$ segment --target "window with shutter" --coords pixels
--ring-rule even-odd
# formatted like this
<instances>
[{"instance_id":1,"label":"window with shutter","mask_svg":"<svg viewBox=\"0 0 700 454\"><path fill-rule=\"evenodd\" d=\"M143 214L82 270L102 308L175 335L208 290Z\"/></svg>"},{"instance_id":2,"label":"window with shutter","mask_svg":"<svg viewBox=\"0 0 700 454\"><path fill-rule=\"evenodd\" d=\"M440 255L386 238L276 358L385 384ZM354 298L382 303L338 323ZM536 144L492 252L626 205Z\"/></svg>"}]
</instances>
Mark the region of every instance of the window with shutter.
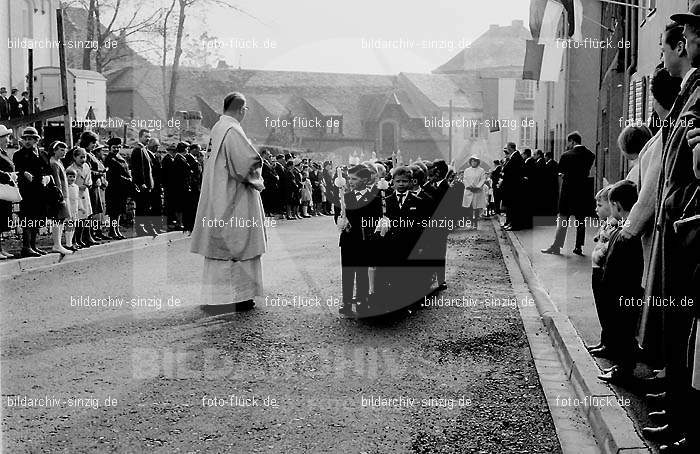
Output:
<instances>
[{"instance_id":1,"label":"window with shutter","mask_svg":"<svg viewBox=\"0 0 700 454\"><path fill-rule=\"evenodd\" d=\"M645 121L644 114L644 80L636 80L635 83L635 114L634 118L635 122L640 123Z\"/></svg>"}]
</instances>

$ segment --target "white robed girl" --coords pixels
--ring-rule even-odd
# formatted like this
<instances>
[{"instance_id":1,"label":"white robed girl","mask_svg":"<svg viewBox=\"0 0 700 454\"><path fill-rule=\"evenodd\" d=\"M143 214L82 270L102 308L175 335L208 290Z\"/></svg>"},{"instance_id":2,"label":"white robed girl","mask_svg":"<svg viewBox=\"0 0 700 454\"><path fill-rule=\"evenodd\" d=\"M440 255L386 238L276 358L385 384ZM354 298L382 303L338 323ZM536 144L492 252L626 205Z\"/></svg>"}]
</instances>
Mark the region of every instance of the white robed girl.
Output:
<instances>
[{"instance_id":1,"label":"white robed girl","mask_svg":"<svg viewBox=\"0 0 700 454\"><path fill-rule=\"evenodd\" d=\"M482 209L487 207L486 195L484 191L484 187L487 178L485 170L480 167L480 161L478 157L472 156L469 160L469 167L463 172L463 183L465 188L463 197L462 206L469 210L471 218L471 229L477 229L479 217Z\"/></svg>"}]
</instances>

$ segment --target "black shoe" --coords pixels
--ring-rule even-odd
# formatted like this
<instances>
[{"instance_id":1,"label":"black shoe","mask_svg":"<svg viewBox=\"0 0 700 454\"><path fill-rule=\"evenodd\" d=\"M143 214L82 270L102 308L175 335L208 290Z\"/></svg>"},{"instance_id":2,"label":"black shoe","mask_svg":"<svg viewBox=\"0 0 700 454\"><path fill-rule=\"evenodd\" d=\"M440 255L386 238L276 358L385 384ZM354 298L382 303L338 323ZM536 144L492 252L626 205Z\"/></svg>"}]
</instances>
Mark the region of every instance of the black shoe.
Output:
<instances>
[{"instance_id":1,"label":"black shoe","mask_svg":"<svg viewBox=\"0 0 700 454\"><path fill-rule=\"evenodd\" d=\"M145 227L146 232L150 235L154 237L154 238L158 236L160 233L156 228L155 226L151 224L151 225Z\"/></svg>"},{"instance_id":2,"label":"black shoe","mask_svg":"<svg viewBox=\"0 0 700 454\"><path fill-rule=\"evenodd\" d=\"M621 385L629 383L633 378L633 374L629 371L626 370L619 367L614 367L609 372L598 375L598 379L607 383Z\"/></svg>"},{"instance_id":3,"label":"black shoe","mask_svg":"<svg viewBox=\"0 0 700 454\"><path fill-rule=\"evenodd\" d=\"M69 246L65 246L67 250L68 249L72 251L72 252L76 252L80 249L73 245Z\"/></svg>"},{"instance_id":4,"label":"black shoe","mask_svg":"<svg viewBox=\"0 0 700 454\"><path fill-rule=\"evenodd\" d=\"M650 404L661 405L665 404L666 398L666 392L660 392L662 393L654 394L646 394L645 396L647 400Z\"/></svg>"},{"instance_id":5,"label":"black shoe","mask_svg":"<svg viewBox=\"0 0 700 454\"><path fill-rule=\"evenodd\" d=\"M671 454L683 454L687 453L690 454L691 452L686 438L683 438L669 445L661 445L659 449L660 453Z\"/></svg>"},{"instance_id":6,"label":"black shoe","mask_svg":"<svg viewBox=\"0 0 700 454\"><path fill-rule=\"evenodd\" d=\"M48 254L48 252L36 246L32 248L33 250L43 256Z\"/></svg>"},{"instance_id":7,"label":"black shoe","mask_svg":"<svg viewBox=\"0 0 700 454\"><path fill-rule=\"evenodd\" d=\"M584 255L582 251L582 248L578 247L575 247L572 252L577 255L581 256L585 256Z\"/></svg>"},{"instance_id":8,"label":"black shoe","mask_svg":"<svg viewBox=\"0 0 700 454\"><path fill-rule=\"evenodd\" d=\"M656 427L646 427L642 428L642 433L645 438L652 439L657 439L668 438L673 435L673 432L668 424L662 426Z\"/></svg>"},{"instance_id":9,"label":"black shoe","mask_svg":"<svg viewBox=\"0 0 700 454\"><path fill-rule=\"evenodd\" d=\"M599 344L586 346L586 348L589 352L593 350L597 350L602 348L605 346L601 341Z\"/></svg>"},{"instance_id":10,"label":"black shoe","mask_svg":"<svg viewBox=\"0 0 700 454\"><path fill-rule=\"evenodd\" d=\"M439 284L437 288L438 291L442 291L447 290L448 286L446 283L447 282L443 282Z\"/></svg>"},{"instance_id":11,"label":"black shoe","mask_svg":"<svg viewBox=\"0 0 700 454\"><path fill-rule=\"evenodd\" d=\"M238 303L235 304L235 311L238 312L244 312L252 310L255 306L255 303L253 299L249 300Z\"/></svg>"},{"instance_id":12,"label":"black shoe","mask_svg":"<svg viewBox=\"0 0 700 454\"><path fill-rule=\"evenodd\" d=\"M135 227L135 235L138 236L148 236L152 235L152 233L146 230L145 226L143 225L139 225Z\"/></svg>"},{"instance_id":13,"label":"black shoe","mask_svg":"<svg viewBox=\"0 0 700 454\"><path fill-rule=\"evenodd\" d=\"M610 359L614 357L613 352L610 348L604 346L602 347L597 349L591 350L589 352L593 357Z\"/></svg>"},{"instance_id":14,"label":"black shoe","mask_svg":"<svg viewBox=\"0 0 700 454\"><path fill-rule=\"evenodd\" d=\"M200 308L205 314L210 315L219 315L234 312L236 311L235 304L223 304L219 305L205 305Z\"/></svg>"},{"instance_id":15,"label":"black shoe","mask_svg":"<svg viewBox=\"0 0 700 454\"><path fill-rule=\"evenodd\" d=\"M41 255L40 253L30 248L23 248L20 253L20 257L22 258L33 257L40 257Z\"/></svg>"},{"instance_id":16,"label":"black shoe","mask_svg":"<svg viewBox=\"0 0 700 454\"><path fill-rule=\"evenodd\" d=\"M352 306L350 303L346 303L339 307L339 314L350 317L354 316L354 312L352 310Z\"/></svg>"},{"instance_id":17,"label":"black shoe","mask_svg":"<svg viewBox=\"0 0 700 454\"><path fill-rule=\"evenodd\" d=\"M649 412L648 415L650 419L658 420L662 420L666 418L667 415L666 410L659 410L661 411L657 411Z\"/></svg>"},{"instance_id":18,"label":"black shoe","mask_svg":"<svg viewBox=\"0 0 700 454\"><path fill-rule=\"evenodd\" d=\"M552 245L549 248L540 250L542 253L547 254L559 255L561 254L560 249L561 248Z\"/></svg>"}]
</instances>

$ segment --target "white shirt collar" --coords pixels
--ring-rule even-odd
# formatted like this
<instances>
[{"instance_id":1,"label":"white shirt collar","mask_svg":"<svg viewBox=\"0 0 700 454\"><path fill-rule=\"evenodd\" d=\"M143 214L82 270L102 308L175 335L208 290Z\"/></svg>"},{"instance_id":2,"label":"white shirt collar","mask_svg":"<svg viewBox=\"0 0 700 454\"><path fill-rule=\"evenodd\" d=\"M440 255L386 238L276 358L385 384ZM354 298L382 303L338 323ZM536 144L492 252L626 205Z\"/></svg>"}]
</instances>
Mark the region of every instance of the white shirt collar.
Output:
<instances>
[{"instance_id":1,"label":"white shirt collar","mask_svg":"<svg viewBox=\"0 0 700 454\"><path fill-rule=\"evenodd\" d=\"M683 90L687 82L691 76L697 68L693 67L691 67L686 73L683 78L681 84L681 90Z\"/></svg>"}]
</instances>

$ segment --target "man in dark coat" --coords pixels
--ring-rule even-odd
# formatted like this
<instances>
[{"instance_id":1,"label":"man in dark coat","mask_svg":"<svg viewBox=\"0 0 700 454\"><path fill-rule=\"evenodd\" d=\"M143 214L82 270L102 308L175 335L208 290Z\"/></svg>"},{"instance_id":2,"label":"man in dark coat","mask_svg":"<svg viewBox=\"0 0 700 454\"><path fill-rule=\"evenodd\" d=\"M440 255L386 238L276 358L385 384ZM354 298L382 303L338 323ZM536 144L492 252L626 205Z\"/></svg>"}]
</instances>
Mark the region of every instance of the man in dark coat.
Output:
<instances>
[{"instance_id":1,"label":"man in dark coat","mask_svg":"<svg viewBox=\"0 0 700 454\"><path fill-rule=\"evenodd\" d=\"M261 193L264 211L266 216L270 216L278 211L279 187L279 182L280 178L276 171L274 166L271 161L271 152L267 149L263 149L260 154L263 160L262 172L262 176L265 188Z\"/></svg>"},{"instance_id":2,"label":"man in dark coat","mask_svg":"<svg viewBox=\"0 0 700 454\"><path fill-rule=\"evenodd\" d=\"M573 253L579 255L583 255L582 249L585 239L585 219L591 210L591 206L593 198L589 182L589 172L595 161L595 155L581 144L582 140L580 133L574 131L567 136L567 142L568 150L561 156L559 164L559 171L563 176L561 192L559 199L557 226L554 243L548 248L540 251L549 254L560 254L560 250L564 245L570 216L574 216L576 225L576 241Z\"/></svg>"},{"instance_id":3,"label":"man in dark coat","mask_svg":"<svg viewBox=\"0 0 700 454\"><path fill-rule=\"evenodd\" d=\"M506 213L506 222L503 228L506 230L520 230L526 227L528 223L523 205L524 205L526 196L525 190L525 174L524 161L520 153L517 151L515 143L509 142L504 150L507 157L507 161L503 166L500 188Z\"/></svg>"},{"instance_id":4,"label":"man in dark coat","mask_svg":"<svg viewBox=\"0 0 700 454\"><path fill-rule=\"evenodd\" d=\"M655 297L663 303L664 351L666 356L667 406L668 423L676 435L685 437L686 452L697 452L700 447L696 428L698 392L690 386L691 373L688 360L688 341L693 331L694 307L687 304L688 299L696 296L693 278L699 259L697 254L688 253L687 238L680 231L676 231L674 224L682 218L685 210L696 196L700 184L693 170L693 151L687 139L690 131L700 126L700 71L694 68L700 67L700 3L696 2L691 8L690 13L670 16L672 20L684 26L683 35L685 40L679 42L685 45L691 68L685 73L680 92L664 124L662 131L664 142L650 264L645 291L645 297ZM680 441L670 445L672 452L682 452L674 448ZM681 303L685 297L686 305Z\"/></svg>"},{"instance_id":5,"label":"man in dark coat","mask_svg":"<svg viewBox=\"0 0 700 454\"><path fill-rule=\"evenodd\" d=\"M556 215L559 196L559 167L557 161L554 160L554 152L550 150L545 153L545 160L543 168L543 200L545 200L543 207L543 214L549 216Z\"/></svg>"},{"instance_id":6,"label":"man in dark coat","mask_svg":"<svg viewBox=\"0 0 700 454\"><path fill-rule=\"evenodd\" d=\"M22 98L19 102L21 111L23 116L29 116L30 114L30 102L28 98L29 94L29 92L25 91L23 92L22 93Z\"/></svg>"},{"instance_id":7,"label":"man in dark coat","mask_svg":"<svg viewBox=\"0 0 700 454\"><path fill-rule=\"evenodd\" d=\"M48 176L52 173L49 164L42 158L37 147L40 137L34 127L26 127L22 134L22 148L13 154L12 158L18 177L18 186L22 199L20 203L20 219L27 224L23 229L23 244L21 252L21 257L37 257L48 253L36 246L36 239L39 229L39 223L46 222L50 194L46 189Z\"/></svg>"},{"instance_id":8,"label":"man in dark coat","mask_svg":"<svg viewBox=\"0 0 700 454\"><path fill-rule=\"evenodd\" d=\"M9 120L10 117L9 102L7 98L7 92L6 87L0 87L0 121L4 121Z\"/></svg>"},{"instance_id":9,"label":"man in dark coat","mask_svg":"<svg viewBox=\"0 0 700 454\"><path fill-rule=\"evenodd\" d=\"M197 157L202 153L200 144L193 143L188 147L188 151L184 156L187 161L189 171L190 183L190 191L189 196L183 211L184 226L186 231L192 231L197 210L202 182L202 167Z\"/></svg>"},{"instance_id":10,"label":"man in dark coat","mask_svg":"<svg viewBox=\"0 0 700 454\"><path fill-rule=\"evenodd\" d=\"M134 194L136 207L135 231L138 236L149 235L157 236L158 234L153 225L151 205L152 199L151 191L153 190L155 185L152 170L152 154L147 150L147 146L151 138L151 132L146 129L139 130L139 141L133 149L130 158L130 167L134 184L141 190Z\"/></svg>"},{"instance_id":11,"label":"man in dark coat","mask_svg":"<svg viewBox=\"0 0 700 454\"><path fill-rule=\"evenodd\" d=\"M163 221L163 182L162 159L162 154L159 150L160 144L159 140L155 138L151 138L148 143L147 149L151 160L151 171L153 178L154 185L151 193L150 208L154 231L158 233L164 233L167 231L165 223Z\"/></svg>"},{"instance_id":12,"label":"man in dark coat","mask_svg":"<svg viewBox=\"0 0 700 454\"><path fill-rule=\"evenodd\" d=\"M11 89L11 95L8 100L10 119L17 119L22 117L22 111L18 97L17 99L17 95L18 89Z\"/></svg>"},{"instance_id":13,"label":"man in dark coat","mask_svg":"<svg viewBox=\"0 0 700 454\"><path fill-rule=\"evenodd\" d=\"M494 198L495 212L500 214L501 210L501 200L502 198L501 191L498 187L498 184L502 176L502 165L500 160L493 160L494 168L491 172L490 176L492 184Z\"/></svg>"}]
</instances>

